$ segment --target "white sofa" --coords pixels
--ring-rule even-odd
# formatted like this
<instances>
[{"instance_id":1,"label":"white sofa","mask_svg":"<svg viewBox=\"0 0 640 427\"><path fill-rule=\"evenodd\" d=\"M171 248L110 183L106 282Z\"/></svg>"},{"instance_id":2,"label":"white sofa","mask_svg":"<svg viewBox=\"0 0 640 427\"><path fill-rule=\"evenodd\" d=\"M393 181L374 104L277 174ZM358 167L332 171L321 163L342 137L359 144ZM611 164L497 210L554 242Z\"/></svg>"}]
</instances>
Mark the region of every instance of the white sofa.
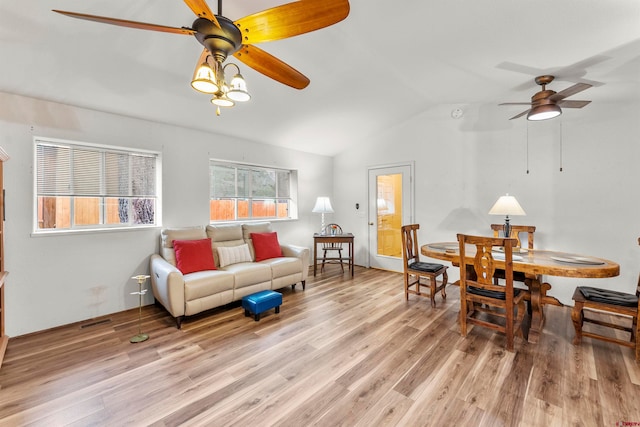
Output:
<instances>
[{"instance_id":1,"label":"white sofa","mask_svg":"<svg viewBox=\"0 0 640 427\"><path fill-rule=\"evenodd\" d=\"M263 290L274 290L291 285L293 289L300 282L304 291L309 267L310 257L308 248L289 245L279 244L284 256L255 262L255 252L250 233L263 233L272 231L270 222L261 223L199 226L184 228L168 228L161 231L161 245L160 254L152 254L150 262L151 280L153 292L156 302L162 305L176 320L176 324L179 329L184 318L240 299L244 296ZM196 240L210 238L216 269L183 274L176 266L176 258L173 244L173 240ZM221 266L217 248L222 247L238 247L246 243L249 247L252 262L242 262Z\"/></svg>"}]
</instances>

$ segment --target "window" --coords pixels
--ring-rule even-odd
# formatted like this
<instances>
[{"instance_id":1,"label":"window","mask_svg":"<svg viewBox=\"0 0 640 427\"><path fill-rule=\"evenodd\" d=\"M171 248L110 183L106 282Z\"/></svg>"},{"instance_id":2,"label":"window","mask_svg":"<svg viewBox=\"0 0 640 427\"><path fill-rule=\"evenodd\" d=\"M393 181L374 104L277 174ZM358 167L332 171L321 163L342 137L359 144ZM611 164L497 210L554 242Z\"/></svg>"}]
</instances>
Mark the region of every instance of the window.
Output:
<instances>
[{"instance_id":1,"label":"window","mask_svg":"<svg viewBox=\"0 0 640 427\"><path fill-rule=\"evenodd\" d=\"M128 149L41 139L35 139L35 162L36 210L34 232L64 231L84 229L118 228L152 226L159 225L159 214L160 158L158 153L136 151Z\"/></svg>"},{"instance_id":2,"label":"window","mask_svg":"<svg viewBox=\"0 0 640 427\"><path fill-rule=\"evenodd\" d=\"M212 160L210 164L210 222L261 219L292 219L297 217L297 211L295 202L297 171L231 163Z\"/></svg>"}]
</instances>

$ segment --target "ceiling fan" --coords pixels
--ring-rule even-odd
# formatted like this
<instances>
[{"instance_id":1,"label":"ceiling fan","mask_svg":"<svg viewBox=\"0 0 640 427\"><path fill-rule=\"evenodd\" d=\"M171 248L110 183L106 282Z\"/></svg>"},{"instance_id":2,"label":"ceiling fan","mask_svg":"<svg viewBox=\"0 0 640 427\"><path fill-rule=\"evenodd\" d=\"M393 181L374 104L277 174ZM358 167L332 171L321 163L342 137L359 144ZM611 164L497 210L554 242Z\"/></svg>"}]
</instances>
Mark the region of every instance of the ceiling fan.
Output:
<instances>
[{"instance_id":1,"label":"ceiling fan","mask_svg":"<svg viewBox=\"0 0 640 427\"><path fill-rule=\"evenodd\" d=\"M530 102L514 102L502 103L498 105L530 105L530 108L510 118L510 120L518 118L527 114L527 120L546 120L560 115L562 111L560 107L571 108L582 108L592 101L568 100L564 99L589 88L593 85L585 83L577 83L568 88L556 93L555 91L546 89L546 85L550 83L554 80L554 76L550 75L543 75L535 78L535 83L541 86L542 90L533 95Z\"/></svg>"},{"instance_id":2,"label":"ceiling fan","mask_svg":"<svg viewBox=\"0 0 640 427\"><path fill-rule=\"evenodd\" d=\"M224 80L224 62L231 55L253 69L281 83L297 89L304 89L311 81L301 73L282 61L259 48L255 44L288 38L330 26L346 18L350 10L349 0L300 0L278 6L232 21L222 15L222 0L218 0L218 14L213 14L205 0L183 0L198 17L190 27L173 27L58 10L53 11L70 17L131 28L194 36L205 47L198 61L192 85L196 90L214 95L212 102L218 106L232 106L234 94L239 102L249 98L244 81L237 65L233 64L238 70L229 86ZM212 67L208 62L210 58L213 62ZM231 105L222 102L229 101Z\"/></svg>"}]
</instances>

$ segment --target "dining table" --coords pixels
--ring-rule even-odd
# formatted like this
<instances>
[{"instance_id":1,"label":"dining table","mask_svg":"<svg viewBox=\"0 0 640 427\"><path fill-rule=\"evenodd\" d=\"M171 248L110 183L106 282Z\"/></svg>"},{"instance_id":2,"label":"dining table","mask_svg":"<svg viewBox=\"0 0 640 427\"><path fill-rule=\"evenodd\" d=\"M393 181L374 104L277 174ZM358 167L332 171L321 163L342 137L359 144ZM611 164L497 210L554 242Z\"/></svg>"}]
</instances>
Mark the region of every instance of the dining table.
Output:
<instances>
[{"instance_id":1,"label":"dining table","mask_svg":"<svg viewBox=\"0 0 640 427\"><path fill-rule=\"evenodd\" d=\"M548 304L563 306L559 300L548 293L551 288L550 284L544 280L544 276L551 276L575 278L606 278L618 276L620 268L618 264L612 261L597 257L558 251L518 248L514 248L513 255L513 271L524 273L526 285L530 291L531 319L528 337L529 343L537 343L544 324L544 306ZM450 262L455 266L460 266L459 246L458 242L438 242L421 245L421 254L428 257ZM466 271L467 277L473 273L473 259L476 253L476 247L468 244L465 248L467 270ZM499 255L493 258L497 268L504 268L504 262Z\"/></svg>"}]
</instances>

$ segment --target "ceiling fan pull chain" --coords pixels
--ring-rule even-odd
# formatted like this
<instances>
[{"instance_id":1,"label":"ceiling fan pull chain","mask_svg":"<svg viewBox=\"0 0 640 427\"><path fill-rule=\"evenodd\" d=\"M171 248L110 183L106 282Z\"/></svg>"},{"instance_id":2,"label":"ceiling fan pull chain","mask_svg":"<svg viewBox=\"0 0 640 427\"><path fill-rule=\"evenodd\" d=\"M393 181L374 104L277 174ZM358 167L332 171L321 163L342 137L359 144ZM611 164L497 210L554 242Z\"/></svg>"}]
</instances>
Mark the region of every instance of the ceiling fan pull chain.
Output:
<instances>
[{"instance_id":1,"label":"ceiling fan pull chain","mask_svg":"<svg viewBox=\"0 0 640 427\"><path fill-rule=\"evenodd\" d=\"M529 174L529 123L527 120L526 125L526 174Z\"/></svg>"},{"instance_id":2,"label":"ceiling fan pull chain","mask_svg":"<svg viewBox=\"0 0 640 427\"><path fill-rule=\"evenodd\" d=\"M562 122L561 120L559 121L560 133L560 172L564 171L563 170L563 137L562 126Z\"/></svg>"}]
</instances>

